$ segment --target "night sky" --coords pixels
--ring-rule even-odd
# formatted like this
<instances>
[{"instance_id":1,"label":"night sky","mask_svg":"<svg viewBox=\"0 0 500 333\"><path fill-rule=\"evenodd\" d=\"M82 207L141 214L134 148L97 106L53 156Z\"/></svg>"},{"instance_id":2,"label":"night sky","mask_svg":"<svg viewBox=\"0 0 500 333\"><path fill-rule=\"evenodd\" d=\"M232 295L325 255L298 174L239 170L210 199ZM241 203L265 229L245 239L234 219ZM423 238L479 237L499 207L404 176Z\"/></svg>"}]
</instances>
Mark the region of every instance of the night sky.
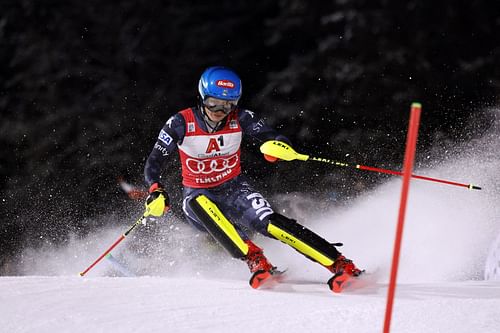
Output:
<instances>
[{"instance_id":1,"label":"night sky","mask_svg":"<svg viewBox=\"0 0 500 333\"><path fill-rule=\"evenodd\" d=\"M64 243L70 233L83 235L103 225L92 218L112 213L120 217L137 214L142 204L128 199L115 184L119 175L142 187L144 163L164 122L174 113L197 103L197 84L202 71L208 66L223 65L234 69L244 81L241 105L258 113L292 141L297 151L355 163L396 169L401 167L410 104L416 100L424 105L416 163L424 163L422 156L430 156L437 162L451 147L481 134L492 123L484 109L497 105L500 87L500 3L496 1L372 1L223 1L139 1L7 0L0 3L0 208L0 274L9 272L8 265L22 247ZM242 159L258 189L268 195L301 190L325 199L335 191L343 201L384 179L376 175L364 175L319 164L267 164L258 151L258 143L248 140L243 144L248 154ZM177 161L171 161L165 176L179 187L169 189L174 202L180 198L181 186Z\"/></svg>"}]
</instances>

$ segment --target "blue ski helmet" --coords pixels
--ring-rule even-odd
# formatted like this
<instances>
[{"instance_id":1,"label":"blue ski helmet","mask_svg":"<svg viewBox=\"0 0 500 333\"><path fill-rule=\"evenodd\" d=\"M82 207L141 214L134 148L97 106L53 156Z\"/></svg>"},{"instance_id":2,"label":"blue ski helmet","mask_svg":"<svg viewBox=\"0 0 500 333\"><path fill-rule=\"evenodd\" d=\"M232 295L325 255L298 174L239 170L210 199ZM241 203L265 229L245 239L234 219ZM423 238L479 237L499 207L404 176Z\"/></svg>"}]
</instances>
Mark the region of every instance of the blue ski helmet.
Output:
<instances>
[{"instance_id":1,"label":"blue ski helmet","mask_svg":"<svg viewBox=\"0 0 500 333\"><path fill-rule=\"evenodd\" d=\"M237 100L241 97L242 91L242 87L241 80L235 72L228 68L220 66L216 66L207 68L200 77L198 88L200 95L203 101L208 97L212 97L223 100Z\"/></svg>"}]
</instances>

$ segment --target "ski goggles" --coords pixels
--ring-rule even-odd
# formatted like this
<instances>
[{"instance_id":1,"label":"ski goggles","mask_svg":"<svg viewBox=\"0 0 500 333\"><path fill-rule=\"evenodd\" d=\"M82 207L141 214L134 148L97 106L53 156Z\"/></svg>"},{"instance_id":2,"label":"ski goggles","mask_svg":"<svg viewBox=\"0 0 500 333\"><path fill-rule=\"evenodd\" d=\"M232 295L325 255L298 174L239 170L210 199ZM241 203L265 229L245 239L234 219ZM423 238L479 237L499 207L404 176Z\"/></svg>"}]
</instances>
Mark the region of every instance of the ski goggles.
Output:
<instances>
[{"instance_id":1,"label":"ski goggles","mask_svg":"<svg viewBox=\"0 0 500 333\"><path fill-rule=\"evenodd\" d=\"M203 103L206 108L211 112L222 112L226 114L228 114L236 109L238 101L239 100L223 100L211 97L209 97L205 99Z\"/></svg>"}]
</instances>

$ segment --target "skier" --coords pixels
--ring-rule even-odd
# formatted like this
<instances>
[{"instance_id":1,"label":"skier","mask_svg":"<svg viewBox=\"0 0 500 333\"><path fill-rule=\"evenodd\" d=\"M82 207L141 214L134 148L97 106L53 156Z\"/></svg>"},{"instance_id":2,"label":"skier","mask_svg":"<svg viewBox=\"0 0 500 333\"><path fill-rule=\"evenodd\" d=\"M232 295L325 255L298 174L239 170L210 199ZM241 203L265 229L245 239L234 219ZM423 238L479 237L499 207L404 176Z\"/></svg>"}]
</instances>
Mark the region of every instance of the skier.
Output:
<instances>
[{"instance_id":1,"label":"skier","mask_svg":"<svg viewBox=\"0 0 500 333\"><path fill-rule=\"evenodd\" d=\"M149 195L146 201L146 206L154 216L162 216L169 208L169 197L161 178L165 163L177 148L179 152L182 170L183 186L183 210L189 223L201 231L208 232L234 257L245 260L252 274L249 284L256 289L266 280L280 273L263 254L263 250L252 242L244 231L245 227L287 244L310 259L326 267L334 275L328 282L331 290L339 292L352 281L363 272L337 250L335 246L340 244L332 244L295 221L276 212L262 195L256 192L241 173L240 156L240 146L243 135L250 135L262 141L279 140L289 144L289 140L272 129L252 111L239 107L238 102L242 93L242 84L237 74L227 67L210 67L203 72L198 85L199 105L185 109L170 117L161 130L157 140L145 164L145 180L149 189ZM264 155L265 159L274 163L277 158Z\"/></svg>"}]
</instances>

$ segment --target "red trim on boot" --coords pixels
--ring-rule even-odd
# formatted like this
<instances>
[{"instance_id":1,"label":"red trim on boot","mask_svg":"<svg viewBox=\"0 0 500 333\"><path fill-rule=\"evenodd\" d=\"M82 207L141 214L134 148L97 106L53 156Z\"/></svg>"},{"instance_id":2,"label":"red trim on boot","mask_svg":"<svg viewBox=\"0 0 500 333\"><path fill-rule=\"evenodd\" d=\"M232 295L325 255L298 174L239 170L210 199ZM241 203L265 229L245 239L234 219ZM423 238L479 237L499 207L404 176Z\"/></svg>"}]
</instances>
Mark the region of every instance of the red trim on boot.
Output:
<instances>
[{"instance_id":1,"label":"red trim on boot","mask_svg":"<svg viewBox=\"0 0 500 333\"><path fill-rule=\"evenodd\" d=\"M334 262L333 264L329 266L324 266L333 273L336 274L342 273L346 273L351 276L357 276L359 275L363 272L355 266L353 262L342 255L340 255Z\"/></svg>"},{"instance_id":2,"label":"red trim on boot","mask_svg":"<svg viewBox=\"0 0 500 333\"><path fill-rule=\"evenodd\" d=\"M248 246L248 252L245 257L245 261L246 261L251 272L254 273L260 270L265 271L271 271L273 268L272 264L270 263L264 255L262 249L249 240L245 241Z\"/></svg>"}]
</instances>

